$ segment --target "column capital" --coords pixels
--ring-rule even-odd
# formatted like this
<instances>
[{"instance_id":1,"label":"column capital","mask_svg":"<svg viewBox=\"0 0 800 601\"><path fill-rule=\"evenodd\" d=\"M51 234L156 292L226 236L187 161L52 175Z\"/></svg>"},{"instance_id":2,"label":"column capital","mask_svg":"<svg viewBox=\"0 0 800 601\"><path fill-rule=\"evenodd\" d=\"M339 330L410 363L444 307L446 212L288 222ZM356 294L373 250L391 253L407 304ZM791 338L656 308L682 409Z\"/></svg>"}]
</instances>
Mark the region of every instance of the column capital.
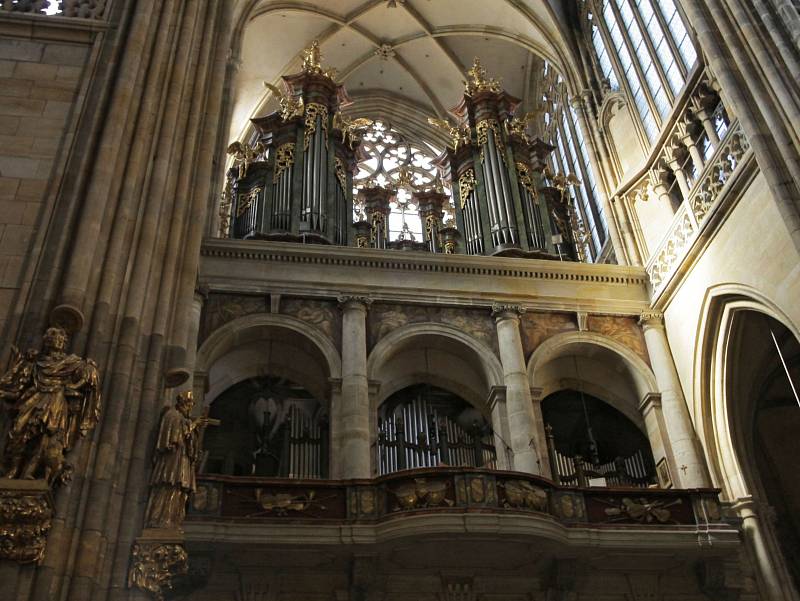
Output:
<instances>
[{"instance_id":1,"label":"column capital","mask_svg":"<svg viewBox=\"0 0 800 601\"><path fill-rule=\"evenodd\" d=\"M497 303L493 303L491 309L491 313L497 322L508 319L518 319L526 312L526 308L519 305Z\"/></svg>"},{"instance_id":2,"label":"column capital","mask_svg":"<svg viewBox=\"0 0 800 601\"><path fill-rule=\"evenodd\" d=\"M664 317L663 313L655 311L643 311L640 315L639 323L644 329L653 328L664 328Z\"/></svg>"},{"instance_id":3,"label":"column capital","mask_svg":"<svg viewBox=\"0 0 800 601\"><path fill-rule=\"evenodd\" d=\"M507 386L492 386L487 397L487 405L492 411L497 403L504 403L506 399Z\"/></svg>"},{"instance_id":4,"label":"column capital","mask_svg":"<svg viewBox=\"0 0 800 601\"><path fill-rule=\"evenodd\" d=\"M352 295L343 295L338 295L337 299L340 309L345 310L362 310L366 311L373 301L370 297L366 296Z\"/></svg>"},{"instance_id":5,"label":"column capital","mask_svg":"<svg viewBox=\"0 0 800 601\"><path fill-rule=\"evenodd\" d=\"M540 403L543 399L544 388L540 387L531 387L530 392L532 401Z\"/></svg>"},{"instance_id":6,"label":"column capital","mask_svg":"<svg viewBox=\"0 0 800 601\"><path fill-rule=\"evenodd\" d=\"M639 405L639 410L642 415L644 415L648 412L654 409L660 409L662 404L661 397L661 393L655 393L651 392L646 394L642 400Z\"/></svg>"}]
</instances>

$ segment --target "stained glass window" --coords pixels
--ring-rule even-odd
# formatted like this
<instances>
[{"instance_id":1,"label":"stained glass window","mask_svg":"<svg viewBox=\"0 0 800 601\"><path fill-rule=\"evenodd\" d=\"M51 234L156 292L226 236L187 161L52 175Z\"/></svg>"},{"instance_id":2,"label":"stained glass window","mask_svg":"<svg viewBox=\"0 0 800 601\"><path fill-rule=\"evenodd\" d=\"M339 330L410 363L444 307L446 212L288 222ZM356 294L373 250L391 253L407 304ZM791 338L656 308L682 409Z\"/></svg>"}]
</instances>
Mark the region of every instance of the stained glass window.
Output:
<instances>
[{"instance_id":1,"label":"stained glass window","mask_svg":"<svg viewBox=\"0 0 800 601\"><path fill-rule=\"evenodd\" d=\"M391 205L391 213L389 217L389 238L394 241L399 237L405 224L418 242L422 240L422 226L417 207L413 200L412 194L414 190L427 189L443 184L439 177L438 169L434 163L435 157L441 154L441 150L425 143L412 142L386 122L376 121L364 134L361 148L367 157L358 164L358 171L354 178L354 193L357 197L358 188L375 185L397 189L396 199ZM354 206L354 218L358 219L362 207ZM451 196L450 190L445 188L444 192Z\"/></svg>"}]
</instances>

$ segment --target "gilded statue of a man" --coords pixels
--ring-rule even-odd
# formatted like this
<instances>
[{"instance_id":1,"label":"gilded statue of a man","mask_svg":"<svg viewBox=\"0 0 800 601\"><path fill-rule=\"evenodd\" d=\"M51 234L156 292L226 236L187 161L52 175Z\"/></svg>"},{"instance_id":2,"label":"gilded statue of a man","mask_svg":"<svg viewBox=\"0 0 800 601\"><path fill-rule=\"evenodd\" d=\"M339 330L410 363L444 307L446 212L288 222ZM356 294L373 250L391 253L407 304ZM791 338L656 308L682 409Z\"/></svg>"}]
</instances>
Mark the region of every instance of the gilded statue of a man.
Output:
<instances>
[{"instance_id":1,"label":"gilded statue of a man","mask_svg":"<svg viewBox=\"0 0 800 601\"><path fill-rule=\"evenodd\" d=\"M206 417L190 418L194 403L191 391L177 395L175 407L164 408L161 418L155 452L154 467L150 482L150 495L146 512L146 527L151 528L178 529L183 522L189 497L195 490L195 465L199 455L199 441L201 429L209 422Z\"/></svg>"},{"instance_id":2,"label":"gilded statue of a man","mask_svg":"<svg viewBox=\"0 0 800 601\"><path fill-rule=\"evenodd\" d=\"M94 428L99 418L101 401L99 377L96 362L66 352L68 337L66 331L59 327L50 327L44 333L42 351L30 350L23 354L13 347L11 367L0 379L0 399L5 401L11 422L6 438L3 456L3 477L11 479L45 479L51 484L68 480L71 474L71 466L65 462L64 456L74 445L76 440Z\"/></svg>"}]
</instances>

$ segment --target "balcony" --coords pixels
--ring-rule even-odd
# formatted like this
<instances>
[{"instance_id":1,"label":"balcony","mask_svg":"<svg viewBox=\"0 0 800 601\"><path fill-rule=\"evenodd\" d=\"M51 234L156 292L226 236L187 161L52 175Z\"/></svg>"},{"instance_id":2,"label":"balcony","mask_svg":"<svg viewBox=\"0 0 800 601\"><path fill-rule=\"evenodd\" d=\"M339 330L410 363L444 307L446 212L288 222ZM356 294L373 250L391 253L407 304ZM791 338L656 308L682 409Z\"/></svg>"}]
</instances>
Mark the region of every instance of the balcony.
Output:
<instances>
[{"instance_id":1,"label":"balcony","mask_svg":"<svg viewBox=\"0 0 800 601\"><path fill-rule=\"evenodd\" d=\"M585 545L590 536L598 546L676 547L736 546L737 529L725 521L716 490L677 490L612 488L592 489L558 486L546 479L516 472L457 468L405 470L370 480L345 481L268 479L248 477L201 476L185 525L188 541L221 543L266 542L273 544L373 544L392 539L437 534L498 534L542 538L568 545Z\"/></svg>"}]
</instances>

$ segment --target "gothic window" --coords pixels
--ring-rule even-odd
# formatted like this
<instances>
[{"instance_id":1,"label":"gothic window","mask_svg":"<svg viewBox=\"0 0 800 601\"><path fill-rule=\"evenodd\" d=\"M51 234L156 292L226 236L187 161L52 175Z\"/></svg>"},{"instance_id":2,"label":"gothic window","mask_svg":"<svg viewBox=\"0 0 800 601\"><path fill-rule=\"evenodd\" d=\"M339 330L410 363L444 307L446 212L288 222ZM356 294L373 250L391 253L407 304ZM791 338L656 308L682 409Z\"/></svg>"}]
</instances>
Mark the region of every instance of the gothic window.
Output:
<instances>
[{"instance_id":1,"label":"gothic window","mask_svg":"<svg viewBox=\"0 0 800 601\"><path fill-rule=\"evenodd\" d=\"M354 178L354 195L359 188L375 185L397 189L397 198L391 205L391 213L389 217L389 240L396 240L402 235L407 236L411 233L417 241L422 241L422 225L417 206L412 197L413 190L431 189L442 183L438 169L434 164L435 157L441 154L441 150L427 144L410 142L402 134L385 122L376 121L364 135L361 147L366 157L358 163L358 171ZM354 209L357 214L361 207L355 206ZM450 197L450 190L444 190Z\"/></svg>"},{"instance_id":2,"label":"gothic window","mask_svg":"<svg viewBox=\"0 0 800 601\"><path fill-rule=\"evenodd\" d=\"M639 116L642 129L647 139L652 143L659 134L661 125L671 110L676 98L684 88L688 73L696 61L697 55L682 17L673 0L598 0L595 4L599 20L589 13L592 41L600 68L606 78L610 80L609 71L621 73L628 93ZM609 60L607 43L613 53L613 60Z\"/></svg>"},{"instance_id":3,"label":"gothic window","mask_svg":"<svg viewBox=\"0 0 800 601\"><path fill-rule=\"evenodd\" d=\"M582 183L572 190L575 208L585 230L584 255L588 261L596 261L599 257L608 236L607 224L596 176L590 163L587 142L574 109L566 102L567 92L564 83L558 75L553 80L550 66L545 63L545 80L549 75L552 82L544 98L547 110L544 114L545 136L556 149L552 165L553 171L565 174L574 174Z\"/></svg>"}]
</instances>

